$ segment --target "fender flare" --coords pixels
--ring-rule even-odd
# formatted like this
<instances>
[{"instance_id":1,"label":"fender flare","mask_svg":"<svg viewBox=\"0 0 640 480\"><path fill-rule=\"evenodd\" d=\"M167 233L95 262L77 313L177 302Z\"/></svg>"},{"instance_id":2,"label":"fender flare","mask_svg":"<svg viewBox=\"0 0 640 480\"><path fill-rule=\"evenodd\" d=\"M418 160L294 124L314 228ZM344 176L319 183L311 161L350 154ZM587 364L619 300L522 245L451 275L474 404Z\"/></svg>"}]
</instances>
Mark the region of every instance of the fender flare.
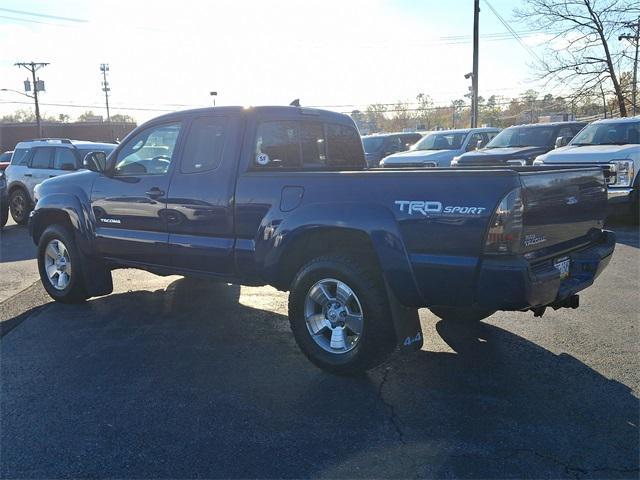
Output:
<instances>
[{"instance_id":1,"label":"fender flare","mask_svg":"<svg viewBox=\"0 0 640 480\"><path fill-rule=\"evenodd\" d=\"M44 229L43 222L46 222L47 214L52 212L63 213L66 215L72 228L77 245L84 254L91 255L95 252L93 245L94 230L91 221L91 211L87 204L82 202L76 195L69 193L52 193L39 199L29 223L30 232L34 243L38 244L38 236Z\"/></svg>"}]
</instances>

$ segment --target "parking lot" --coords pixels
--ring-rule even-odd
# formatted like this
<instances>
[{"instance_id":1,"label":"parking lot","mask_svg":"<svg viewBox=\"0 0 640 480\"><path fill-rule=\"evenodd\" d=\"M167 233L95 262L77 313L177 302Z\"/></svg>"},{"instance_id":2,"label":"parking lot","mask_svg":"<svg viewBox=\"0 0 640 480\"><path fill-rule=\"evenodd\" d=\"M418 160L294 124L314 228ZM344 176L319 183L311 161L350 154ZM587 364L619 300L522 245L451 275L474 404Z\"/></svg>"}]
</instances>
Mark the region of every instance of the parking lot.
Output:
<instances>
[{"instance_id":1,"label":"parking lot","mask_svg":"<svg viewBox=\"0 0 640 480\"><path fill-rule=\"evenodd\" d=\"M10 223L0 235L1 403L1 474L3 478L186 478L313 477L634 478L638 476L640 376L638 330L640 248L637 228L614 224L619 239L613 261L594 286L581 295L581 309L549 311L540 320L529 313L497 313L478 326L466 327L439 321L425 309L420 314L426 343L420 352L395 359L359 378L337 378L315 368L301 355L288 328L285 294L269 287L251 288L158 276L125 269L114 273L115 293L77 305L53 304L39 284L34 249L25 229Z\"/></svg>"}]
</instances>

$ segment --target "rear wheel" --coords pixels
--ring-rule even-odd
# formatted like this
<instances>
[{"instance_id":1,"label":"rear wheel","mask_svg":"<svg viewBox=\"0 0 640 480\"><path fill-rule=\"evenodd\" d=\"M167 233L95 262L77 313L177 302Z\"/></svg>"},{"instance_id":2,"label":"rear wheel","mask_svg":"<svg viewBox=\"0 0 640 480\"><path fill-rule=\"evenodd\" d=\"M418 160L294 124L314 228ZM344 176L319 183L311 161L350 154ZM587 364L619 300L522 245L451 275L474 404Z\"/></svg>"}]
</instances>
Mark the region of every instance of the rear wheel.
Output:
<instances>
[{"instance_id":1,"label":"rear wheel","mask_svg":"<svg viewBox=\"0 0 640 480\"><path fill-rule=\"evenodd\" d=\"M41 281L45 289L54 300L66 303L75 303L83 301L88 297L85 288L80 256L72 235L65 228L54 225L47 228L41 236L38 247L38 263Z\"/></svg>"},{"instance_id":2,"label":"rear wheel","mask_svg":"<svg viewBox=\"0 0 640 480\"><path fill-rule=\"evenodd\" d=\"M31 202L26 191L19 187L10 194L9 205L11 215L15 222L20 225L24 225L27 223L31 209Z\"/></svg>"},{"instance_id":3,"label":"rear wheel","mask_svg":"<svg viewBox=\"0 0 640 480\"><path fill-rule=\"evenodd\" d=\"M436 316L443 320L449 320L459 322L476 323L492 315L496 311L492 310L479 309L471 307L433 307L429 310Z\"/></svg>"},{"instance_id":4,"label":"rear wheel","mask_svg":"<svg viewBox=\"0 0 640 480\"><path fill-rule=\"evenodd\" d=\"M347 375L359 374L382 363L395 347L395 335L385 286L378 273L367 270L350 257L337 255L317 258L306 264L298 273L293 281L289 298L289 320L297 342L303 352L316 366L333 373Z\"/></svg>"}]
</instances>

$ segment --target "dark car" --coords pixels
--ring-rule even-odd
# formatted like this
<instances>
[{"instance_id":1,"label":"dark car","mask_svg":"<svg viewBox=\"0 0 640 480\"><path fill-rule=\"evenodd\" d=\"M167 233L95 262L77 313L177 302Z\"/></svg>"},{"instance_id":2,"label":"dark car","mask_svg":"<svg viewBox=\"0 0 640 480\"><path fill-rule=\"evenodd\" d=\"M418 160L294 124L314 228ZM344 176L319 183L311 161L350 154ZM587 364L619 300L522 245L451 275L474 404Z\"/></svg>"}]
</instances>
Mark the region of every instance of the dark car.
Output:
<instances>
[{"instance_id":1,"label":"dark car","mask_svg":"<svg viewBox=\"0 0 640 480\"><path fill-rule=\"evenodd\" d=\"M546 308L578 307L578 292L590 286L610 260L616 237L603 229L607 198L602 168L531 167L494 169L366 169L361 139L351 117L334 112L290 106L286 107L224 107L175 112L150 121L134 130L108 157L102 152L89 153L85 159L86 170L46 180L38 188L38 201L28 224L36 245L41 282L51 297L60 302L79 302L89 297L110 294L113 288L111 270L124 267L141 268L160 275L175 274L244 285L270 285L289 293L289 322L302 352L319 367L341 374L362 372L381 363L397 347L407 352L423 345L418 308L429 307L436 316L452 321L479 321L497 310L532 310L540 316Z\"/></svg>"},{"instance_id":2,"label":"dark car","mask_svg":"<svg viewBox=\"0 0 640 480\"><path fill-rule=\"evenodd\" d=\"M451 166L472 166L531 165L536 157L553 149L556 145L561 146L565 145L587 124L583 122L558 122L539 124L519 125L506 128L490 141L485 148L463 154L453 160Z\"/></svg>"},{"instance_id":3,"label":"dark car","mask_svg":"<svg viewBox=\"0 0 640 480\"><path fill-rule=\"evenodd\" d=\"M369 167L378 167L381 160L387 156L399 152L408 150L414 144L419 141L423 136L419 133L391 133L387 134L379 134L364 136L362 139L365 155L366 162Z\"/></svg>"},{"instance_id":4,"label":"dark car","mask_svg":"<svg viewBox=\"0 0 640 480\"><path fill-rule=\"evenodd\" d=\"M1 154L0 155L0 171L5 170L10 164L13 151L7 151Z\"/></svg>"}]
</instances>

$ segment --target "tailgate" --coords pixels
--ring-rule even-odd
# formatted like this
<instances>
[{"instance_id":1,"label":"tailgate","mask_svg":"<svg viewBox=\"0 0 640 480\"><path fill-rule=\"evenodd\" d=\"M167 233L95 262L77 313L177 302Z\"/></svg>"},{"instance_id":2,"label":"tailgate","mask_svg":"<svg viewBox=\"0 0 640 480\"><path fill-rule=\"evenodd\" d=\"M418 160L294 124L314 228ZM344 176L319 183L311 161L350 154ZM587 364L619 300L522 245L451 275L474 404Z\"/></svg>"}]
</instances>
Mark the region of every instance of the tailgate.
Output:
<instances>
[{"instance_id":1,"label":"tailgate","mask_svg":"<svg viewBox=\"0 0 640 480\"><path fill-rule=\"evenodd\" d=\"M603 227L607 209L607 193L602 168L582 168L528 172L521 172L522 194L524 203L522 244L524 253L542 249L549 249L549 253L553 253L560 247L570 248L588 241L588 234ZM556 249L550 248L557 245Z\"/></svg>"}]
</instances>

